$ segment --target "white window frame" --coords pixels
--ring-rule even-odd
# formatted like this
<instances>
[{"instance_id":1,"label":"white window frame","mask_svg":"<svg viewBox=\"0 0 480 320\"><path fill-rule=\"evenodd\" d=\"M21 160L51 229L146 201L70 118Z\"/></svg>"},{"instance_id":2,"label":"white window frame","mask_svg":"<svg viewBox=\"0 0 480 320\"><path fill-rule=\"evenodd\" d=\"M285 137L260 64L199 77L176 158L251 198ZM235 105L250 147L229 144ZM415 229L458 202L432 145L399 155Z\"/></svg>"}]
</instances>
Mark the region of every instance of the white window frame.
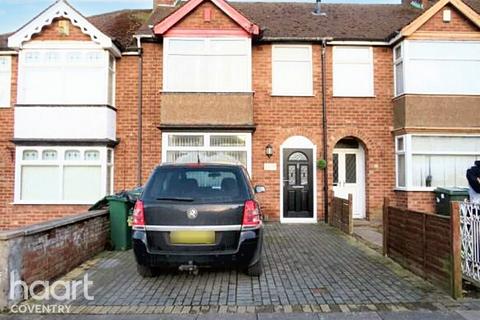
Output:
<instances>
[{"instance_id":1,"label":"white window frame","mask_svg":"<svg viewBox=\"0 0 480 320\"><path fill-rule=\"evenodd\" d=\"M393 48L393 63L394 85L394 90L393 94L395 98L402 95L405 93L405 64L404 60L405 54L405 46L401 43L399 44ZM401 92L398 92L397 83L397 65L400 65L398 64L402 64L402 71L403 79L402 83L403 89ZM396 58L396 51L399 47L400 49L400 57Z\"/></svg>"},{"instance_id":2,"label":"white window frame","mask_svg":"<svg viewBox=\"0 0 480 320\"><path fill-rule=\"evenodd\" d=\"M62 200L63 196L63 181L64 167L73 166L101 166L101 191L102 195L107 195L107 168L110 167L114 168L114 153L113 149L107 147L81 146L43 146L39 147L35 146L20 146L16 148L15 176L14 199L14 204L38 204L53 205L62 204L89 205L94 204L90 201ZM29 166L55 166L60 168L59 173L60 179L59 192L61 200L56 200L34 201L21 199L22 177L22 166ZM65 150L76 150L80 151L82 160L76 161L65 160ZM85 161L83 158L85 151L100 151L100 159L97 161ZM46 150L55 150L57 153L57 159L53 161L41 160L42 152ZM39 158L36 160L23 160L23 152L26 150L34 150L38 152ZM110 187L111 193L113 193L114 179L113 168L110 180ZM111 149L111 162L107 164L107 152Z\"/></svg>"},{"instance_id":3,"label":"white window frame","mask_svg":"<svg viewBox=\"0 0 480 320\"><path fill-rule=\"evenodd\" d=\"M272 45L271 63L272 79L272 89L271 96L290 96L309 97L314 96L313 91L313 56L312 45L294 44L289 45L281 44ZM308 78L307 80L309 85L304 92L296 92L290 91L283 92L276 88L275 87L275 62L281 62L285 60L276 60L275 55L275 50L280 48L307 48L309 52L309 60L299 60L299 62L309 62ZM295 61L293 60L287 60L290 61Z\"/></svg>"},{"instance_id":4,"label":"white window frame","mask_svg":"<svg viewBox=\"0 0 480 320\"><path fill-rule=\"evenodd\" d=\"M213 38L191 37L166 37L163 41L163 92L203 92L207 93L218 92L223 92L232 93L230 92L248 93L252 93L252 46L250 38L229 37ZM212 39L230 41L244 40L246 44L246 56L248 69L246 70L247 76L245 87L245 90L223 90L205 89L196 91L174 88L173 89L168 80L169 74L171 72L175 72L175 67L170 65L169 61L170 41L181 40L203 41L207 44L204 46L208 47ZM199 56L215 56L215 53L206 53L204 54L199 54ZM174 70L170 70L171 67Z\"/></svg>"},{"instance_id":5,"label":"white window frame","mask_svg":"<svg viewBox=\"0 0 480 320\"><path fill-rule=\"evenodd\" d=\"M6 61L6 69L0 69L0 77L4 76L8 79L7 84L7 91L6 100L9 102L6 104L0 103L0 108L10 108L11 106L11 89L12 69L12 57L9 55L0 55L0 59L5 59Z\"/></svg>"},{"instance_id":6,"label":"white window frame","mask_svg":"<svg viewBox=\"0 0 480 320\"><path fill-rule=\"evenodd\" d=\"M454 43L456 42L461 43L465 42L472 43L480 43L479 41L472 41L450 40L404 40L397 45L394 49L392 54L394 79L394 97L398 97L407 94L414 94L437 95L463 95L467 96L472 95L477 95L480 93L470 93L466 92L462 93L436 92L424 92L420 90L410 88L411 82L409 84L409 77L411 77L411 60L412 60L410 52L411 48L411 44L416 42L431 43ZM396 81L396 65L401 62L403 62L403 92L397 94ZM396 59L395 54L395 48L399 47L401 45L401 59ZM474 61L480 60L479 58Z\"/></svg>"},{"instance_id":7,"label":"white window frame","mask_svg":"<svg viewBox=\"0 0 480 320\"><path fill-rule=\"evenodd\" d=\"M97 105L95 104L109 105L108 81L110 69L109 61L111 54L106 50L94 43L85 41L32 41L23 45L23 50L20 51L18 57L18 74L17 97L17 104L42 105L42 104L63 105L77 105L78 103L69 100L63 101L53 101L50 103L38 102L28 96L24 91L28 68L52 68L52 65L45 63L31 64L26 64L26 56L32 52L51 52L56 51L64 53L72 51L91 52L97 52L102 54L102 64L97 66L98 70L102 69L103 84L103 89L101 101L94 101L86 104ZM113 96L115 96L116 76L114 72L113 87ZM84 66L91 66L89 63ZM60 64L59 68L64 67ZM80 64L75 67L81 67Z\"/></svg>"},{"instance_id":8,"label":"white window frame","mask_svg":"<svg viewBox=\"0 0 480 320\"><path fill-rule=\"evenodd\" d=\"M107 104L113 107L117 106L116 105L116 58L111 54L109 54L108 67L106 73L107 71ZM111 85L111 93L109 89ZM110 94L111 96L111 101L110 98ZM111 73L111 77L110 79L110 75Z\"/></svg>"},{"instance_id":9,"label":"white window frame","mask_svg":"<svg viewBox=\"0 0 480 320\"><path fill-rule=\"evenodd\" d=\"M334 46L332 50L332 77L333 97L354 98L368 98L375 97L375 77L374 58L374 54L372 45L366 48L363 46ZM368 81L370 85L370 89L368 93L362 94L355 94L339 92L335 85L336 81L335 79L336 75L336 65L340 64L356 64L369 65L370 77ZM361 48L368 49L369 53L369 63L360 62L356 62L353 60L349 62L340 62L336 61L336 51L340 49L348 49L346 48L357 49Z\"/></svg>"},{"instance_id":10,"label":"white window frame","mask_svg":"<svg viewBox=\"0 0 480 320\"><path fill-rule=\"evenodd\" d=\"M246 168L251 177L252 174L252 134L244 132L186 132L177 131L173 132L166 132L162 133L162 163L167 163L167 151L247 151L247 166ZM197 136L204 136L204 146L200 147L172 147L168 145L168 139L170 135ZM241 136L245 138L245 146L225 147L210 147L210 137L215 135L228 136Z\"/></svg>"},{"instance_id":11,"label":"white window frame","mask_svg":"<svg viewBox=\"0 0 480 320\"><path fill-rule=\"evenodd\" d=\"M416 155L461 155L476 156L476 154L471 152L457 152L453 151L436 153L432 152L412 151L412 137L418 136L437 137L475 137L480 138L480 135L451 134L442 134L416 133L414 134L410 134L400 135L395 137L395 190L406 191L433 191L438 187L429 187L413 186L413 156ZM399 186L398 181L398 155L405 155L405 186ZM398 149L398 141L400 138L404 138L404 150L402 151Z\"/></svg>"}]
</instances>

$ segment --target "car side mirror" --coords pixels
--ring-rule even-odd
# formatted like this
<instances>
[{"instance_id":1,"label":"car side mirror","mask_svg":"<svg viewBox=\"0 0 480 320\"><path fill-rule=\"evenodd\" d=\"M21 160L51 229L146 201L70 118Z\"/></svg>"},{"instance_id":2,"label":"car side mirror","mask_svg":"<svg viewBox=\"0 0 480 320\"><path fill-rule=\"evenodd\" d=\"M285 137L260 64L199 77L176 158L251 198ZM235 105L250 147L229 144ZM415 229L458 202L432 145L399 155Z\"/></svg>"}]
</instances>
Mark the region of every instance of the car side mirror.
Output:
<instances>
[{"instance_id":1,"label":"car side mirror","mask_svg":"<svg viewBox=\"0 0 480 320\"><path fill-rule=\"evenodd\" d=\"M265 186L261 185L256 185L254 188L255 193L262 193L266 192L266 190Z\"/></svg>"}]
</instances>

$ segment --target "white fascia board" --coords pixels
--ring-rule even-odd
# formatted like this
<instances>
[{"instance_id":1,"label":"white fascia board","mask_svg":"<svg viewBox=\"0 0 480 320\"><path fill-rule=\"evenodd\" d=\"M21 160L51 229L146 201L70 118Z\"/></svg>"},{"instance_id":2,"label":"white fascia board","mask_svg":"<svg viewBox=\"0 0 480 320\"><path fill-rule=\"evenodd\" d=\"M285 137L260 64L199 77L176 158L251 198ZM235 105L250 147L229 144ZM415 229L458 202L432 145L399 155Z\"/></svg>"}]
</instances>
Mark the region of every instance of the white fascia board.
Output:
<instances>
[{"instance_id":1,"label":"white fascia board","mask_svg":"<svg viewBox=\"0 0 480 320\"><path fill-rule=\"evenodd\" d=\"M341 45L348 46L389 46L390 44L389 42L377 41L337 41L333 40L335 41L328 41L328 45L334 45L343 46Z\"/></svg>"},{"instance_id":2,"label":"white fascia board","mask_svg":"<svg viewBox=\"0 0 480 320\"><path fill-rule=\"evenodd\" d=\"M83 16L67 3L63 1L57 1L30 22L8 38L8 47L18 50L23 47L23 43L31 40L34 35L40 33L44 26L50 25L54 19L62 17L63 18L69 19L72 24L80 28L82 32L90 37L92 41L98 44L103 48L108 50L117 57L121 56L120 51L113 42L112 39L100 31Z\"/></svg>"}]
</instances>

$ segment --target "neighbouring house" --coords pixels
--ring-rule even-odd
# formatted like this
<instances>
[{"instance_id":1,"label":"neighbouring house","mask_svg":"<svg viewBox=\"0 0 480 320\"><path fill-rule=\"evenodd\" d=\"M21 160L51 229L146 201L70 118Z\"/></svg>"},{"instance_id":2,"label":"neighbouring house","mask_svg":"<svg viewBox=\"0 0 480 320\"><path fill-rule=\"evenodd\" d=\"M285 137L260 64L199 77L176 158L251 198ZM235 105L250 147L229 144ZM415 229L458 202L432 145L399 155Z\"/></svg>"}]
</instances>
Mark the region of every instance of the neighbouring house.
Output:
<instances>
[{"instance_id":1,"label":"neighbouring house","mask_svg":"<svg viewBox=\"0 0 480 320\"><path fill-rule=\"evenodd\" d=\"M394 205L432 212L434 205L433 189L438 186L466 186L465 171L480 155L480 0L405 1L401 4L324 4L289 2L228 2L224 0L153 1L153 10L127 10L85 17L65 1L59 0L15 32L0 37L0 228L9 228L79 212L107 194L143 184L155 166L163 162L224 161L242 163L248 170L254 182L265 185L268 191L260 196L267 219L285 222L317 222L328 214L328 200L335 194L343 198L352 193L354 218L379 220L384 197L389 197Z\"/></svg>"}]
</instances>

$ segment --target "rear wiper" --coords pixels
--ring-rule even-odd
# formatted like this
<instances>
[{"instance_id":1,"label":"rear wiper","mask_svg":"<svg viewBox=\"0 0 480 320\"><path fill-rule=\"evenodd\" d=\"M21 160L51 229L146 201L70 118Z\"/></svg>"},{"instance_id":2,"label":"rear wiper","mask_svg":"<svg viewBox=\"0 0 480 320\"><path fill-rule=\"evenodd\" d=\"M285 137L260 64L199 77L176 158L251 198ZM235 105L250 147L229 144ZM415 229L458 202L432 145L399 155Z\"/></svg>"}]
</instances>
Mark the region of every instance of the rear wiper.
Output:
<instances>
[{"instance_id":1,"label":"rear wiper","mask_svg":"<svg viewBox=\"0 0 480 320\"><path fill-rule=\"evenodd\" d=\"M185 197L160 197L155 200L158 200L174 201L178 201L191 202L195 200L193 198Z\"/></svg>"}]
</instances>

